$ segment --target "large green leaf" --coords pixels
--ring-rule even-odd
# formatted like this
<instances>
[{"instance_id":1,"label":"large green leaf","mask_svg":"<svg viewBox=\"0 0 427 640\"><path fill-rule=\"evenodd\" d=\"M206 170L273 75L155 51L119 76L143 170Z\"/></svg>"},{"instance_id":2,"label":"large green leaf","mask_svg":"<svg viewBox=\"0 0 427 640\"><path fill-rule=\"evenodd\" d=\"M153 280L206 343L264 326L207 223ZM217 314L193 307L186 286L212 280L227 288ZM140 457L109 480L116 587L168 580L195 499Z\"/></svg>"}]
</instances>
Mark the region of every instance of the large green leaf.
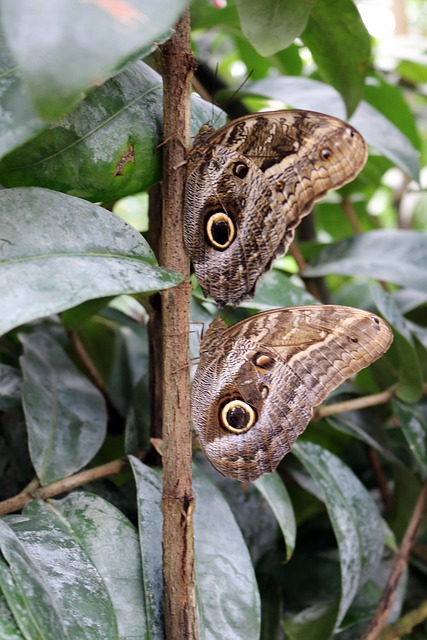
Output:
<instances>
[{"instance_id":1,"label":"large green leaf","mask_svg":"<svg viewBox=\"0 0 427 640\"><path fill-rule=\"evenodd\" d=\"M94 204L58 193L36 188L24 188L0 191L1 254L0 259L0 295L2 302L2 312L0 322L0 334L31 320L56 313L90 299L124 293L150 292L174 286L183 279L179 274L156 266L152 251L141 236L135 230L113 214Z\"/></svg>"},{"instance_id":2,"label":"large green leaf","mask_svg":"<svg viewBox=\"0 0 427 640\"><path fill-rule=\"evenodd\" d=\"M407 230L375 230L334 243L321 251L317 257L304 271L303 276L314 277L335 274L354 276L366 276L427 292L427 237L424 233Z\"/></svg>"},{"instance_id":3,"label":"large green leaf","mask_svg":"<svg viewBox=\"0 0 427 640\"><path fill-rule=\"evenodd\" d=\"M11 2L2 0L1 11L5 33L12 51L30 91L37 110L44 118L57 119L79 101L87 89L98 85L116 73L125 63L142 55L144 48L160 38L174 23L187 4L186 0L161 0L155 3L148 0L129 0L125 2L77 2L70 0L19 0Z\"/></svg>"},{"instance_id":4,"label":"large green leaf","mask_svg":"<svg viewBox=\"0 0 427 640\"><path fill-rule=\"evenodd\" d=\"M111 601L103 580L84 550L75 539L65 521L48 505L40 501L34 501L25 508L23 516L9 517L0 523L0 539L1 551L8 565L9 583L5 588L5 583L0 577L2 589L22 631L29 623L35 626L36 632L29 630L29 638L43 638L55 640L59 638L98 638L118 640L117 624ZM17 595L21 601L21 607L17 606Z\"/></svg>"},{"instance_id":5,"label":"large green leaf","mask_svg":"<svg viewBox=\"0 0 427 640\"><path fill-rule=\"evenodd\" d=\"M37 114L31 101L31 97L28 89L24 83L13 59L2 31L0 29L0 103L1 107L0 128L0 158L38 133L47 125Z\"/></svg>"},{"instance_id":6,"label":"large green leaf","mask_svg":"<svg viewBox=\"0 0 427 640\"><path fill-rule=\"evenodd\" d=\"M245 93L265 96L272 99L281 101L296 108L307 109L329 114L342 119L346 119L346 112L344 103L340 95L333 87L310 78L300 77L275 77L261 80L245 87ZM419 178L419 153L405 134L406 128L402 131L390 120L373 106L362 100L353 116L349 120L360 132L367 142L416 180Z\"/></svg>"},{"instance_id":7,"label":"large green leaf","mask_svg":"<svg viewBox=\"0 0 427 640\"><path fill-rule=\"evenodd\" d=\"M283 482L278 473L275 472L271 474L266 474L257 479L254 483L257 489L264 497L270 506L276 518L282 532L286 546L288 559L290 558L295 548L296 530L296 525L295 516L290 499L289 495Z\"/></svg>"},{"instance_id":8,"label":"large green leaf","mask_svg":"<svg viewBox=\"0 0 427 640\"><path fill-rule=\"evenodd\" d=\"M145 610L149 640L163 640L164 636L163 615L162 540L162 511L161 507L162 487L161 475L141 462L133 456L129 456L136 483L140 548L141 552L142 569L145 598Z\"/></svg>"},{"instance_id":9,"label":"large green leaf","mask_svg":"<svg viewBox=\"0 0 427 640\"><path fill-rule=\"evenodd\" d=\"M6 411L15 406L19 406L21 401L22 387L22 373L17 369L5 364L0 364L0 411Z\"/></svg>"},{"instance_id":10,"label":"large green leaf","mask_svg":"<svg viewBox=\"0 0 427 640\"><path fill-rule=\"evenodd\" d=\"M136 529L120 511L99 496L84 492L75 492L62 500L49 502L50 508L66 521L74 538L78 541L88 555L103 579L112 602L118 626L119 636L124 640L128 638L146 638L146 626L142 572L138 535ZM86 579L82 574L80 580Z\"/></svg>"},{"instance_id":11,"label":"large green leaf","mask_svg":"<svg viewBox=\"0 0 427 640\"><path fill-rule=\"evenodd\" d=\"M411 452L415 459L424 479L427 477L427 404L425 400L415 404L408 405L393 398L392 406L397 419L399 420L400 427L408 443Z\"/></svg>"},{"instance_id":12,"label":"large green leaf","mask_svg":"<svg viewBox=\"0 0 427 640\"><path fill-rule=\"evenodd\" d=\"M193 479L196 498L196 506L194 522L197 591L199 596L200 636L206 640L245 638L245 640L258 640L260 633L260 600L253 566L244 539L227 502L222 494L200 469L194 467Z\"/></svg>"},{"instance_id":13,"label":"large green leaf","mask_svg":"<svg viewBox=\"0 0 427 640\"><path fill-rule=\"evenodd\" d=\"M373 500L353 472L336 457L324 449L311 443L300 441L294 445L293 453L306 468L322 492L338 545L341 569L341 599L336 623L338 627L361 585L365 582L369 575L380 562L383 549L383 534L382 521Z\"/></svg>"},{"instance_id":14,"label":"large green leaf","mask_svg":"<svg viewBox=\"0 0 427 640\"><path fill-rule=\"evenodd\" d=\"M23 404L27 425L31 460L41 483L46 484L67 476L83 468L93 457L102 445L106 432L107 414L103 397L96 387L79 371L60 346L49 334L40 331L32 334L21 335L24 351L21 363L24 380L23 391Z\"/></svg>"},{"instance_id":15,"label":"large green leaf","mask_svg":"<svg viewBox=\"0 0 427 640\"><path fill-rule=\"evenodd\" d=\"M406 402L413 402L419 400L423 393L423 379L421 366L416 347L407 322L392 297L379 287L374 287L372 291L374 301L379 311L392 327L394 335L394 348L398 351L399 384L395 394L401 399Z\"/></svg>"},{"instance_id":16,"label":"large green leaf","mask_svg":"<svg viewBox=\"0 0 427 640\"><path fill-rule=\"evenodd\" d=\"M286 48L291 45L296 37L300 36L313 9L313 2L302 2L298 0L237 0L236 2L243 33L253 46L262 56L268 56Z\"/></svg>"},{"instance_id":17,"label":"large green leaf","mask_svg":"<svg viewBox=\"0 0 427 640\"><path fill-rule=\"evenodd\" d=\"M24 637L19 630L19 628L16 623L11 610L4 596L0 594L0 640L25 640Z\"/></svg>"},{"instance_id":18,"label":"large green leaf","mask_svg":"<svg viewBox=\"0 0 427 640\"><path fill-rule=\"evenodd\" d=\"M365 78L370 62L370 36L353 1L354 0L340 0L338 12L335 0L317 0L312 11L306 28L301 37L304 43L308 46L322 77L339 91L345 101L348 114L353 113L363 95Z\"/></svg>"},{"instance_id":19,"label":"large green leaf","mask_svg":"<svg viewBox=\"0 0 427 640\"><path fill-rule=\"evenodd\" d=\"M6 187L23 186L40 186L57 190L94 201L118 198L144 190L161 180L162 155L163 99L161 76L144 63L138 62L94 90L70 113L43 132L33 140L14 151L0 162L0 182ZM214 118L218 127L224 120L224 114L197 96L192 96L192 135L196 134L201 125ZM19 126L26 128L25 120Z\"/></svg>"}]
</instances>

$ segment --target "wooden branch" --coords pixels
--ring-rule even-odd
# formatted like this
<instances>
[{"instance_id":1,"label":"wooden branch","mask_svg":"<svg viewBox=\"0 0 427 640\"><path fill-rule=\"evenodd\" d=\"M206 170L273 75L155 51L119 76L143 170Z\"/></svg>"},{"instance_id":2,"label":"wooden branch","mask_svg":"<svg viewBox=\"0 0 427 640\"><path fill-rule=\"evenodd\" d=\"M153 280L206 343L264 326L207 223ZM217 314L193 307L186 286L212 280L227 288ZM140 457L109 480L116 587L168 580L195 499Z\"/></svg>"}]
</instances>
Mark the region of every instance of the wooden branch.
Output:
<instances>
[{"instance_id":1,"label":"wooden branch","mask_svg":"<svg viewBox=\"0 0 427 640\"><path fill-rule=\"evenodd\" d=\"M395 392L395 387L379 393L352 399L350 400L328 405L322 405L314 410L313 418L316 420L348 411L357 410L386 403L392 398Z\"/></svg>"},{"instance_id":2,"label":"wooden branch","mask_svg":"<svg viewBox=\"0 0 427 640\"><path fill-rule=\"evenodd\" d=\"M189 350L190 295L189 262L183 243L183 211L186 170L186 150L190 145L190 100L192 79L195 63L190 46L190 21L188 9L177 24L172 38L162 45L160 61L164 85L163 206L160 263L183 274L184 282L177 287L162 292L163 366L163 494L162 499L163 521L163 564L165 631L167 640L197 638L196 606L194 580L194 557L193 524L194 498L192 488L190 410Z\"/></svg>"},{"instance_id":3,"label":"wooden branch","mask_svg":"<svg viewBox=\"0 0 427 640\"><path fill-rule=\"evenodd\" d=\"M360 640L377 640L381 631L384 627L391 612L402 574L407 565L409 554L414 543L418 529L427 506L427 481L422 488L404 536L395 558L395 562L376 612Z\"/></svg>"},{"instance_id":4,"label":"wooden branch","mask_svg":"<svg viewBox=\"0 0 427 640\"><path fill-rule=\"evenodd\" d=\"M28 487L21 493L13 497L0 502L0 515L3 515L19 511L29 502L34 499L41 499L45 500L69 491L83 485L108 476L121 473L129 468L129 463L126 458L121 458L91 469L86 470L44 486L41 487L32 481Z\"/></svg>"}]
</instances>

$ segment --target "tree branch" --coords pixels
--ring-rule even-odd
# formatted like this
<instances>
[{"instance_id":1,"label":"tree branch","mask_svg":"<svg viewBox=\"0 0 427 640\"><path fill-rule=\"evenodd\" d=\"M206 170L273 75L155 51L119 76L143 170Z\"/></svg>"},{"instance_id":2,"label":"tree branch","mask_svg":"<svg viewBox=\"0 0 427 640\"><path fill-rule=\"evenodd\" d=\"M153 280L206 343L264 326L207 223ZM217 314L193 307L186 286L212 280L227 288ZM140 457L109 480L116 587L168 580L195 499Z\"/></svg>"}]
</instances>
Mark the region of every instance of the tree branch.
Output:
<instances>
[{"instance_id":1,"label":"tree branch","mask_svg":"<svg viewBox=\"0 0 427 640\"><path fill-rule=\"evenodd\" d=\"M375 614L360 640L374 640L378 639L379 634L384 627L392 609L393 604L402 574L408 563L408 558L427 505L427 481L422 488L404 536L402 542L396 555L395 562L382 597Z\"/></svg>"},{"instance_id":2,"label":"tree branch","mask_svg":"<svg viewBox=\"0 0 427 640\"><path fill-rule=\"evenodd\" d=\"M185 281L179 286L162 292L163 368L163 494L162 499L163 521L163 566L165 627L167 640L197 638L196 603L195 599L193 523L194 497L192 489L190 411L189 350L190 295L189 262L183 243L183 212L186 171L186 150L190 145L190 106L191 86L195 62L190 46L190 19L188 9L176 26L174 35L160 48L161 56L160 61L164 83L163 210L160 250L160 264L183 273Z\"/></svg>"}]
</instances>

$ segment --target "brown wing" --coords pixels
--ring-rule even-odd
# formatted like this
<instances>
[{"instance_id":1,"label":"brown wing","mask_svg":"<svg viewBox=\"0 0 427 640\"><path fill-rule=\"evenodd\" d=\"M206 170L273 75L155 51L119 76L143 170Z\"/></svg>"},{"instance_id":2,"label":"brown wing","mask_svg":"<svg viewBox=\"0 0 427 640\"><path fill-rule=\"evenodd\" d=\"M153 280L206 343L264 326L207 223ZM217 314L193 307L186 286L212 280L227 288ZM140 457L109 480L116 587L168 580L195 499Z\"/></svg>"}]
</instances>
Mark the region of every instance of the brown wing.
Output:
<instances>
[{"instance_id":1,"label":"brown wing","mask_svg":"<svg viewBox=\"0 0 427 640\"><path fill-rule=\"evenodd\" d=\"M236 304L253 293L258 280L271 266L273 259L286 251L293 237L295 227L327 191L344 185L357 175L366 161L366 145L360 134L347 123L327 115L304 111L278 111L241 118L214 132L201 134L196 140L188 160L185 215L185 244L193 263L197 279L205 293L212 296L219 305ZM222 213L216 224L217 216Z\"/></svg>"},{"instance_id":2,"label":"brown wing","mask_svg":"<svg viewBox=\"0 0 427 640\"><path fill-rule=\"evenodd\" d=\"M203 448L209 460L224 475L244 481L252 481L264 473L273 471L311 419L313 408L322 402L330 392L353 374L372 363L388 349L392 340L392 332L384 321L373 314L351 308L335 306L314 306L284 309L258 314L223 331L216 325L206 337L207 350L202 347L200 363L193 384L192 402L193 422ZM244 408L248 406L248 413L253 411L253 424L245 421Z\"/></svg>"}]
</instances>

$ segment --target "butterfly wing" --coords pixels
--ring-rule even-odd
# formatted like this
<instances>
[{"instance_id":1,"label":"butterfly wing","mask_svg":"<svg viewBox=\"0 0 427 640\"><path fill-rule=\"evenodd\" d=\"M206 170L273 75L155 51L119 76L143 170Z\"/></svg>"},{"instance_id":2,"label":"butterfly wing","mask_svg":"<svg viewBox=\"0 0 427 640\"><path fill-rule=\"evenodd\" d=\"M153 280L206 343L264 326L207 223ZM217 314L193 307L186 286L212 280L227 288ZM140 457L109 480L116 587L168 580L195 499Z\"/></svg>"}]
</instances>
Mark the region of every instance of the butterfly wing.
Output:
<instances>
[{"instance_id":1,"label":"butterfly wing","mask_svg":"<svg viewBox=\"0 0 427 640\"><path fill-rule=\"evenodd\" d=\"M203 449L210 462L224 475L244 481L252 481L264 473L273 471L311 420L313 408L321 403L329 393L352 375L376 360L389 348L392 340L391 330L382 319L368 312L340 306L314 306L284 309L258 314L225 330L213 329L214 334L206 335L206 343L202 343L200 363L193 383L192 402L193 422Z\"/></svg>"},{"instance_id":2,"label":"butterfly wing","mask_svg":"<svg viewBox=\"0 0 427 640\"><path fill-rule=\"evenodd\" d=\"M348 124L330 116L306 111L279 111L244 117L216 131L201 134L189 155L185 211L185 244L194 266L196 277L205 293L212 296L219 306L239 303L242 299L252 296L258 280L270 267L275 257L284 253L292 240L295 227L327 191L344 185L357 175L366 161L366 145L359 133Z\"/></svg>"}]
</instances>

